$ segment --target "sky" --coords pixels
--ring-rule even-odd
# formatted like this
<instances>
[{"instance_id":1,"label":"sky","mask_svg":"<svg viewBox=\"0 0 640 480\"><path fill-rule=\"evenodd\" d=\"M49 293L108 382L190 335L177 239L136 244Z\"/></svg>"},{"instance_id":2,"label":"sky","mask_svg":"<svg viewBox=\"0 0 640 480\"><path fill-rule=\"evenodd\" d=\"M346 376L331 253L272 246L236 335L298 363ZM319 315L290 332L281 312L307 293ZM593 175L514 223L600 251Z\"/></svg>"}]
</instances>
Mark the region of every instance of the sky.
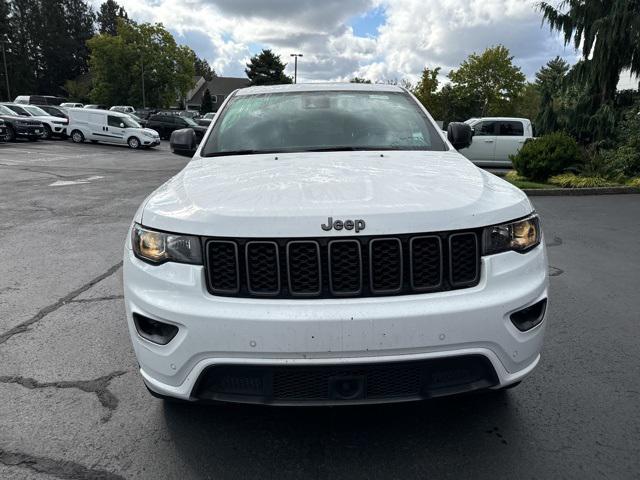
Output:
<instances>
[{"instance_id":1,"label":"sky","mask_svg":"<svg viewBox=\"0 0 640 480\"><path fill-rule=\"evenodd\" d=\"M509 48L516 64L531 81L541 66L558 54L573 64L578 57L572 46L565 47L562 39L541 22L541 15L536 9L536 0L199 0L116 0L127 9L129 17L139 22L160 22L173 33L178 43L189 45L198 56L209 61L220 76L244 76L245 65L250 57L264 48L271 48L287 65L286 73L293 75L292 53L302 53L298 66L298 82L345 81L355 76L381 81L406 79L415 83L424 67L441 67L441 80L446 82L446 74L457 67L468 55L501 43ZM101 0L92 0L97 8Z\"/></svg>"}]
</instances>

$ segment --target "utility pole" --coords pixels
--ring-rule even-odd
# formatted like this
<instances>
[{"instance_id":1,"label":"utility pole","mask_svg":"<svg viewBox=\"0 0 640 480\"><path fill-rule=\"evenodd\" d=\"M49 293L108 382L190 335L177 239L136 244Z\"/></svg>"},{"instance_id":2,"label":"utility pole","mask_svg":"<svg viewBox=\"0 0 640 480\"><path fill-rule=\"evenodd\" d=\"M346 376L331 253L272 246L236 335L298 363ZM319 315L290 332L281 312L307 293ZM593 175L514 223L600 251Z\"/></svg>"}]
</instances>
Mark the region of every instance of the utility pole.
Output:
<instances>
[{"instance_id":1,"label":"utility pole","mask_svg":"<svg viewBox=\"0 0 640 480\"><path fill-rule=\"evenodd\" d=\"M294 83L297 83L297 69L298 57L303 57L303 54L299 53L293 53L289 55L292 57L294 57Z\"/></svg>"},{"instance_id":2,"label":"utility pole","mask_svg":"<svg viewBox=\"0 0 640 480\"><path fill-rule=\"evenodd\" d=\"M4 70L6 83L7 97L7 101L11 101L10 89L9 84L9 79L8 75L6 58L5 45L5 41L4 40L0 41L2 44L3 61L4 65Z\"/></svg>"},{"instance_id":3,"label":"utility pole","mask_svg":"<svg viewBox=\"0 0 640 480\"><path fill-rule=\"evenodd\" d=\"M143 110L146 109L145 87L144 78L144 64L142 56L141 59L141 70L142 90Z\"/></svg>"}]
</instances>

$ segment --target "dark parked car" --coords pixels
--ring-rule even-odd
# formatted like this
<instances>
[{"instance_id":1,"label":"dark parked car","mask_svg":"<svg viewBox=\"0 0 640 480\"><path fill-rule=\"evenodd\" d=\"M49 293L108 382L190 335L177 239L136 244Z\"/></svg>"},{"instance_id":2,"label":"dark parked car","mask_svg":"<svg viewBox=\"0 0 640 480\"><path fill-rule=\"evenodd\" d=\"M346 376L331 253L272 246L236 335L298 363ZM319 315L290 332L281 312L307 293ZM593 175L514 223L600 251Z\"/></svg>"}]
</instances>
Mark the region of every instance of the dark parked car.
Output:
<instances>
[{"instance_id":1,"label":"dark parked car","mask_svg":"<svg viewBox=\"0 0 640 480\"><path fill-rule=\"evenodd\" d=\"M32 119L28 117L21 117L13 111L2 105L0 105L0 119L4 120L7 130L6 137L7 141L14 141L18 138L25 138L31 141L36 141L44 133L44 126L40 121Z\"/></svg>"},{"instance_id":2,"label":"dark parked car","mask_svg":"<svg viewBox=\"0 0 640 480\"><path fill-rule=\"evenodd\" d=\"M196 134L197 141L200 142L208 128L198 125L192 118L176 116L176 115L157 114L149 117L146 127L155 130L159 133L161 138L168 139L173 131L188 128L192 128Z\"/></svg>"},{"instance_id":3,"label":"dark parked car","mask_svg":"<svg viewBox=\"0 0 640 480\"><path fill-rule=\"evenodd\" d=\"M210 112L201 117L197 119L197 123L202 126L208 127L214 118L216 114L215 112Z\"/></svg>"},{"instance_id":4,"label":"dark parked car","mask_svg":"<svg viewBox=\"0 0 640 480\"><path fill-rule=\"evenodd\" d=\"M142 118L135 114L131 113L127 113L127 115L137 122L137 123L141 125L141 127L146 128L148 123L148 120Z\"/></svg>"},{"instance_id":5,"label":"dark parked car","mask_svg":"<svg viewBox=\"0 0 640 480\"><path fill-rule=\"evenodd\" d=\"M66 111L63 107L48 105L37 105L38 107L46 112L50 115L60 118L68 118Z\"/></svg>"}]
</instances>

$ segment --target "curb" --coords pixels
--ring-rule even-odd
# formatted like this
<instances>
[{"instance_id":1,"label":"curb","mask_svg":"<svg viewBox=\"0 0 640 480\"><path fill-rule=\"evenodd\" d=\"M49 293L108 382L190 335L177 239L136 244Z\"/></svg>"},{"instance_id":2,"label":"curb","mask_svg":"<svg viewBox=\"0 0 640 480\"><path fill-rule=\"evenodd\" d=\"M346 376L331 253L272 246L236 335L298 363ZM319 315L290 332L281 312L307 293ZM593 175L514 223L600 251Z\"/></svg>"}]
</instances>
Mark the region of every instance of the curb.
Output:
<instances>
[{"instance_id":1,"label":"curb","mask_svg":"<svg viewBox=\"0 0 640 480\"><path fill-rule=\"evenodd\" d=\"M567 188L535 189L522 189L529 196L574 196L597 195L631 194L640 194L640 188L620 186L621 187L608 187L586 188Z\"/></svg>"}]
</instances>

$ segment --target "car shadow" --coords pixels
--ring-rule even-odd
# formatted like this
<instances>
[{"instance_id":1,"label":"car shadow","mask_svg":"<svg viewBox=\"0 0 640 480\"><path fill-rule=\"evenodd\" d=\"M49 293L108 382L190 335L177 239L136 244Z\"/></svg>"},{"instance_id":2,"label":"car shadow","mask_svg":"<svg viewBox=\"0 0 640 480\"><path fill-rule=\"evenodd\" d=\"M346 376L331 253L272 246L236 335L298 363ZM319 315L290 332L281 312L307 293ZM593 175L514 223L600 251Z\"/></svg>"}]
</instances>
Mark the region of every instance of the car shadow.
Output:
<instances>
[{"instance_id":1,"label":"car shadow","mask_svg":"<svg viewBox=\"0 0 640 480\"><path fill-rule=\"evenodd\" d=\"M416 467L428 465L427 471L435 474L447 472L442 460L468 462L470 456L481 456L490 441L494 448L505 447L508 442L499 427L518 425L512 398L508 392L487 392L412 403L363 406L292 408L243 405L197 405L164 403L164 415L167 429L180 460L193 469L196 478L356 478L404 478L416 476Z\"/></svg>"}]
</instances>

